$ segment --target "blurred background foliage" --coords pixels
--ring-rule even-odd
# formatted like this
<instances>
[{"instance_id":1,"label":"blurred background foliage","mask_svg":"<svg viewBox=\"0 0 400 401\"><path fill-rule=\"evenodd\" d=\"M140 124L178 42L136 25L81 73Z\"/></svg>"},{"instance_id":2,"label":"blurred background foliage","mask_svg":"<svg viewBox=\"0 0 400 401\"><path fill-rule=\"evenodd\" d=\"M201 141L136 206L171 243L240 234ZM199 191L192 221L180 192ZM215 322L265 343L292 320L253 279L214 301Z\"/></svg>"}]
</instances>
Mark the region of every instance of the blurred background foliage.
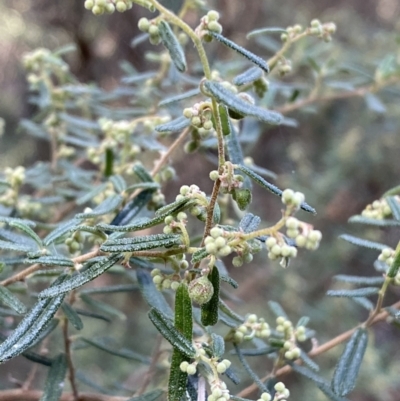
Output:
<instances>
[{"instance_id":1,"label":"blurred background foliage","mask_svg":"<svg viewBox=\"0 0 400 401\"><path fill-rule=\"evenodd\" d=\"M322 100L286 115L298 119L298 128L282 127L268 129L257 142L246 144L246 153L254 158L256 164L276 172L279 185L304 192L308 202L317 209L318 215L307 220L324 233L320 249L297 258L286 271L266 259L265 253L258 255L251 264L241 269L228 268L241 287L233 294L236 310L244 314L250 312L274 319L265 306L268 299L279 301L294 320L302 315L308 315L319 340L323 342L354 326L365 317L366 311L347 300L326 298L326 290L333 286L331 277L338 273L371 275L376 252L354 247L336 237L345 232L394 245L397 239L391 230L363 229L347 224L347 219L360 211L389 188L399 183L400 125L399 103L400 87L394 85L379 93L379 97L352 97L329 101ZM27 102L27 86L21 64L22 53L38 47L53 49L73 42L78 50L66 57L73 72L81 82L95 82L106 90L114 89L123 73L120 67L120 60L127 60L141 72L152 66L144 56L148 43L133 47L130 40L138 34L137 20L145 14L141 8L135 6L127 13L96 17L84 9L82 0L58 2L46 0L3 0L0 4L0 30L2 46L0 52L0 115L5 121L4 133L0 138L0 167L32 164L36 160L48 160L47 143L25 135L17 130L19 118L30 118L35 110ZM289 57L292 61L293 73L282 78L282 83L311 84L315 78L315 63L311 58L304 62L304 51L316 55L321 68L336 68L340 70L330 84L348 90L346 83L364 76L374 76L376 69L389 54L400 58L400 3L396 0L292 0L278 2L271 0L215 0L214 5L220 12L225 35L265 58L271 56L280 38L272 36L264 40L246 40L246 33L256 28L300 24L306 25L314 18L335 22L338 28L332 43L316 46L311 39L295 45ZM350 400L397 400L399 391L400 355L398 348L398 328L381 323L373 327L375 347L369 346L356 391L350 396ZM119 342L144 354L150 354L155 342L154 330L143 311L147 308L138 293L134 293L127 304L119 294L106 296L126 314L126 318L108 326L94 319L88 334L105 330ZM83 346L76 354L77 366L108 392L118 391L114 380L118 378L128 388L136 388L144 373L142 365L103 354ZM182 152L176 158L177 180L166 190L170 200L182 183L195 183L208 192L212 188L207 174L199 175L197 171L210 171L215 167L201 156L186 155ZM280 212L280 203L255 187L251 211L271 223ZM0 387L7 388L11 379L16 383L24 380L29 368L27 361L18 358L0 367ZM285 382L297 399L325 399L321 392L303 381L294 381L288 377ZM317 360L321 365L331 370L343 347L338 347ZM221 59L232 57L232 52L211 46L209 54ZM254 368L261 375L265 374L265 368L254 358ZM179 0L162 2L179 10ZM197 22L196 15L189 15L189 22L193 27Z\"/></svg>"}]
</instances>

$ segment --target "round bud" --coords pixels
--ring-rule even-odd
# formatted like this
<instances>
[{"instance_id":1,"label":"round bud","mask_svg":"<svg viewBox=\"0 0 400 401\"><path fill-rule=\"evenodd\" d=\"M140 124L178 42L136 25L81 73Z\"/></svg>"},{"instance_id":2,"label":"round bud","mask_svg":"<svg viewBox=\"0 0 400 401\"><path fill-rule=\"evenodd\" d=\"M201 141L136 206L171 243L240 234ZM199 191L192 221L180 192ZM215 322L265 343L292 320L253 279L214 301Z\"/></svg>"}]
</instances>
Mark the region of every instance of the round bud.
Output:
<instances>
[{"instance_id":1,"label":"round bud","mask_svg":"<svg viewBox=\"0 0 400 401\"><path fill-rule=\"evenodd\" d=\"M236 331L234 334L234 340L236 343L240 343L242 342L244 338L244 334L239 331Z\"/></svg>"},{"instance_id":2,"label":"round bud","mask_svg":"<svg viewBox=\"0 0 400 401\"><path fill-rule=\"evenodd\" d=\"M182 372L186 372L188 367L189 367L189 363L187 361L183 361L180 365L180 369Z\"/></svg>"},{"instance_id":3,"label":"round bud","mask_svg":"<svg viewBox=\"0 0 400 401\"><path fill-rule=\"evenodd\" d=\"M307 242L307 238L303 235L298 235L295 240L297 246L299 247L303 247L305 246Z\"/></svg>"},{"instance_id":4,"label":"round bud","mask_svg":"<svg viewBox=\"0 0 400 401\"><path fill-rule=\"evenodd\" d=\"M182 269L183 270L188 268L189 266L189 262L185 260L182 260L179 265L180 269Z\"/></svg>"},{"instance_id":5,"label":"round bud","mask_svg":"<svg viewBox=\"0 0 400 401\"><path fill-rule=\"evenodd\" d=\"M138 26L139 30L143 31L144 32L148 32L150 25L150 21L146 18L140 18L138 22Z\"/></svg>"},{"instance_id":6,"label":"round bud","mask_svg":"<svg viewBox=\"0 0 400 401\"><path fill-rule=\"evenodd\" d=\"M251 314L247 317L247 321L250 323L256 323L258 318L257 319L257 315L255 314Z\"/></svg>"},{"instance_id":7,"label":"round bud","mask_svg":"<svg viewBox=\"0 0 400 401\"><path fill-rule=\"evenodd\" d=\"M321 22L317 19L313 19L310 24L311 26L315 28L320 26L321 24Z\"/></svg>"},{"instance_id":8,"label":"round bud","mask_svg":"<svg viewBox=\"0 0 400 401\"><path fill-rule=\"evenodd\" d=\"M218 251L218 256L223 257L228 256L232 251L231 247L228 245L226 245Z\"/></svg>"},{"instance_id":9,"label":"round bud","mask_svg":"<svg viewBox=\"0 0 400 401\"><path fill-rule=\"evenodd\" d=\"M318 230L314 230L309 234L308 239L314 242L320 242L322 238L322 233Z\"/></svg>"},{"instance_id":10,"label":"round bud","mask_svg":"<svg viewBox=\"0 0 400 401\"><path fill-rule=\"evenodd\" d=\"M104 13L104 9L97 5L95 5L92 9L92 13L95 15L100 15Z\"/></svg>"},{"instance_id":11,"label":"round bud","mask_svg":"<svg viewBox=\"0 0 400 401\"><path fill-rule=\"evenodd\" d=\"M210 172L209 176L212 181L216 181L219 177L219 172L216 170L214 170Z\"/></svg>"},{"instance_id":12,"label":"round bud","mask_svg":"<svg viewBox=\"0 0 400 401\"><path fill-rule=\"evenodd\" d=\"M219 227L213 227L210 231L210 235L215 239L221 236L222 236L223 232L223 230Z\"/></svg>"},{"instance_id":13,"label":"round bud","mask_svg":"<svg viewBox=\"0 0 400 401\"><path fill-rule=\"evenodd\" d=\"M249 263L252 262L253 258L253 255L250 253L246 253L248 254L243 255L242 258L245 263Z\"/></svg>"},{"instance_id":14,"label":"round bud","mask_svg":"<svg viewBox=\"0 0 400 401\"><path fill-rule=\"evenodd\" d=\"M220 24L216 21L210 21L207 25L208 30L219 34L221 33L223 29L222 30L222 25Z\"/></svg>"},{"instance_id":15,"label":"round bud","mask_svg":"<svg viewBox=\"0 0 400 401\"><path fill-rule=\"evenodd\" d=\"M287 257L291 255L291 248L293 248L286 244L281 247L281 254L283 257Z\"/></svg>"},{"instance_id":16,"label":"round bud","mask_svg":"<svg viewBox=\"0 0 400 401\"><path fill-rule=\"evenodd\" d=\"M173 230L170 226L165 226L163 229L163 233L166 234L170 234L174 231Z\"/></svg>"},{"instance_id":17,"label":"round bud","mask_svg":"<svg viewBox=\"0 0 400 401\"><path fill-rule=\"evenodd\" d=\"M226 244L226 239L222 237L218 237L217 239L216 237L214 244L215 242L215 245L219 248L223 248Z\"/></svg>"},{"instance_id":18,"label":"round bud","mask_svg":"<svg viewBox=\"0 0 400 401\"><path fill-rule=\"evenodd\" d=\"M212 121L205 121L203 124L203 128L208 131L212 129L213 127Z\"/></svg>"},{"instance_id":19,"label":"round bud","mask_svg":"<svg viewBox=\"0 0 400 401\"><path fill-rule=\"evenodd\" d=\"M154 36L158 36L159 34L159 29L157 25L151 24L148 29L149 35Z\"/></svg>"},{"instance_id":20,"label":"round bud","mask_svg":"<svg viewBox=\"0 0 400 401\"><path fill-rule=\"evenodd\" d=\"M301 353L301 352L300 348L297 347L292 350L292 355L293 359L298 359L300 357Z\"/></svg>"},{"instance_id":21,"label":"round bud","mask_svg":"<svg viewBox=\"0 0 400 401\"><path fill-rule=\"evenodd\" d=\"M221 363L225 364L226 368L228 369L231 365L231 361L230 361L226 359L225 359L221 361Z\"/></svg>"},{"instance_id":22,"label":"round bud","mask_svg":"<svg viewBox=\"0 0 400 401\"><path fill-rule=\"evenodd\" d=\"M187 214L183 212L179 212L177 216L178 221L188 220L187 219Z\"/></svg>"},{"instance_id":23,"label":"round bud","mask_svg":"<svg viewBox=\"0 0 400 401\"><path fill-rule=\"evenodd\" d=\"M191 119L193 116L193 112L191 108L185 108L183 111L184 118L185 117L189 119Z\"/></svg>"},{"instance_id":24,"label":"round bud","mask_svg":"<svg viewBox=\"0 0 400 401\"><path fill-rule=\"evenodd\" d=\"M154 277L158 275L160 275L161 272L160 269L153 269L151 272L151 276Z\"/></svg>"},{"instance_id":25,"label":"round bud","mask_svg":"<svg viewBox=\"0 0 400 401\"><path fill-rule=\"evenodd\" d=\"M293 200L294 195L294 191L290 189L285 189L282 193L282 201L284 204L288 204L292 202Z\"/></svg>"},{"instance_id":26,"label":"round bud","mask_svg":"<svg viewBox=\"0 0 400 401\"><path fill-rule=\"evenodd\" d=\"M260 337L263 338L268 338L271 334L271 330L269 329L263 329L262 331L261 329Z\"/></svg>"},{"instance_id":27,"label":"round bud","mask_svg":"<svg viewBox=\"0 0 400 401\"><path fill-rule=\"evenodd\" d=\"M218 373L222 374L223 372L224 374L227 369L226 365L224 363L220 362L221 363L218 363L216 368Z\"/></svg>"},{"instance_id":28,"label":"round bud","mask_svg":"<svg viewBox=\"0 0 400 401\"><path fill-rule=\"evenodd\" d=\"M84 6L87 10L91 10L94 6L94 1L92 0L87 0L84 2Z\"/></svg>"},{"instance_id":29,"label":"round bud","mask_svg":"<svg viewBox=\"0 0 400 401\"><path fill-rule=\"evenodd\" d=\"M286 351L284 355L286 359L292 360L293 358L294 360L293 356L293 352L291 351Z\"/></svg>"},{"instance_id":30,"label":"round bud","mask_svg":"<svg viewBox=\"0 0 400 401\"><path fill-rule=\"evenodd\" d=\"M276 256L280 256L281 254L281 250L282 250L281 246L280 246L277 244L275 245L271 248L271 253L272 253Z\"/></svg>"},{"instance_id":31,"label":"round bud","mask_svg":"<svg viewBox=\"0 0 400 401\"><path fill-rule=\"evenodd\" d=\"M180 283L175 281L171 283L171 288L173 291L177 291L178 288L180 284L178 284Z\"/></svg>"},{"instance_id":32,"label":"round bud","mask_svg":"<svg viewBox=\"0 0 400 401\"><path fill-rule=\"evenodd\" d=\"M291 328L292 327L292 323L288 320L285 320L283 323L284 328L287 329Z\"/></svg>"},{"instance_id":33,"label":"round bud","mask_svg":"<svg viewBox=\"0 0 400 401\"><path fill-rule=\"evenodd\" d=\"M202 305L206 303L210 300L214 293L214 289L212 284L206 276L202 276L194 280L189 283L188 291L191 299L200 305Z\"/></svg>"},{"instance_id":34,"label":"round bud","mask_svg":"<svg viewBox=\"0 0 400 401\"><path fill-rule=\"evenodd\" d=\"M265 242L267 248L270 249L275 245L277 244L277 242L276 238L272 237L269 237Z\"/></svg>"},{"instance_id":35,"label":"round bud","mask_svg":"<svg viewBox=\"0 0 400 401\"><path fill-rule=\"evenodd\" d=\"M240 333L246 334L248 330L247 327L248 326L242 325L238 327L237 331L242 332Z\"/></svg>"},{"instance_id":36,"label":"round bud","mask_svg":"<svg viewBox=\"0 0 400 401\"><path fill-rule=\"evenodd\" d=\"M127 10L127 6L125 2L123 1L117 1L116 6L117 11L119 12L123 12Z\"/></svg>"},{"instance_id":37,"label":"round bud","mask_svg":"<svg viewBox=\"0 0 400 401\"><path fill-rule=\"evenodd\" d=\"M290 229L292 228L288 229L286 233L289 238L296 238L300 233L300 232L297 228L295 229Z\"/></svg>"},{"instance_id":38,"label":"round bud","mask_svg":"<svg viewBox=\"0 0 400 401\"><path fill-rule=\"evenodd\" d=\"M171 286L171 280L169 279L165 279L162 283L162 288L165 289L169 289Z\"/></svg>"},{"instance_id":39,"label":"round bud","mask_svg":"<svg viewBox=\"0 0 400 401\"><path fill-rule=\"evenodd\" d=\"M187 367L186 372L189 375L194 375L196 372L196 367L192 364L191 364Z\"/></svg>"},{"instance_id":40,"label":"round bud","mask_svg":"<svg viewBox=\"0 0 400 401\"><path fill-rule=\"evenodd\" d=\"M154 284L161 284L161 283L163 280L162 276L158 275L154 276L152 281L153 281Z\"/></svg>"},{"instance_id":41,"label":"round bud","mask_svg":"<svg viewBox=\"0 0 400 401\"><path fill-rule=\"evenodd\" d=\"M291 348L292 344L290 341L285 341L283 345L283 348L287 350L289 350Z\"/></svg>"},{"instance_id":42,"label":"round bud","mask_svg":"<svg viewBox=\"0 0 400 401\"><path fill-rule=\"evenodd\" d=\"M283 382L279 382L275 384L274 389L278 392L280 393L284 391L286 387Z\"/></svg>"},{"instance_id":43,"label":"round bud","mask_svg":"<svg viewBox=\"0 0 400 401\"><path fill-rule=\"evenodd\" d=\"M297 218L293 217L289 217L286 222L286 227L290 229L295 229L299 227L299 220Z\"/></svg>"},{"instance_id":44,"label":"round bud","mask_svg":"<svg viewBox=\"0 0 400 401\"><path fill-rule=\"evenodd\" d=\"M205 248L208 254L215 255L217 253L218 249L216 245L215 246L214 242L211 242L206 244Z\"/></svg>"},{"instance_id":45,"label":"round bud","mask_svg":"<svg viewBox=\"0 0 400 401\"><path fill-rule=\"evenodd\" d=\"M114 13L115 9L115 8L114 4L110 3L109 2L106 6L106 12L110 14Z\"/></svg>"},{"instance_id":46,"label":"round bud","mask_svg":"<svg viewBox=\"0 0 400 401\"><path fill-rule=\"evenodd\" d=\"M271 401L272 398L270 394L265 392L261 394L261 397L262 401Z\"/></svg>"},{"instance_id":47,"label":"round bud","mask_svg":"<svg viewBox=\"0 0 400 401\"><path fill-rule=\"evenodd\" d=\"M220 16L218 12L214 10L211 10L207 13L208 21L215 21L219 20Z\"/></svg>"},{"instance_id":48,"label":"round bud","mask_svg":"<svg viewBox=\"0 0 400 401\"><path fill-rule=\"evenodd\" d=\"M275 260L279 257L278 256L271 252L267 252L269 253L267 255L270 260Z\"/></svg>"},{"instance_id":49,"label":"round bud","mask_svg":"<svg viewBox=\"0 0 400 401\"><path fill-rule=\"evenodd\" d=\"M393 253L392 249L388 248L384 248L386 249L383 249L381 255L382 253L382 256L386 259L390 257L391 257L392 253Z\"/></svg>"},{"instance_id":50,"label":"round bud","mask_svg":"<svg viewBox=\"0 0 400 401\"><path fill-rule=\"evenodd\" d=\"M305 196L304 194L300 192L296 192L294 195L293 201L296 205L300 206L304 201L305 200Z\"/></svg>"},{"instance_id":51,"label":"round bud","mask_svg":"<svg viewBox=\"0 0 400 401\"><path fill-rule=\"evenodd\" d=\"M243 259L239 256L237 256L233 258L232 261L233 266L237 267L241 267L243 264Z\"/></svg>"},{"instance_id":52,"label":"round bud","mask_svg":"<svg viewBox=\"0 0 400 401\"><path fill-rule=\"evenodd\" d=\"M276 323L279 325L281 325L286 321L285 317L281 316L279 316L278 318L277 316Z\"/></svg>"}]
</instances>

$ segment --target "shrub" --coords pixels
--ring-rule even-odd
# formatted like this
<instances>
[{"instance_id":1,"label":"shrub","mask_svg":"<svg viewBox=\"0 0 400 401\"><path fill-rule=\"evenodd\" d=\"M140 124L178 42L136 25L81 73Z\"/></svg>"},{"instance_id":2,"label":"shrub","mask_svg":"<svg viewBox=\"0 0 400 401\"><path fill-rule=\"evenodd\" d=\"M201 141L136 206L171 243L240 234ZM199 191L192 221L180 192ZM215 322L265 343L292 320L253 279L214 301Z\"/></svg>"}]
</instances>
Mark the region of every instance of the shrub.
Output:
<instances>
[{"instance_id":1,"label":"shrub","mask_svg":"<svg viewBox=\"0 0 400 401\"><path fill-rule=\"evenodd\" d=\"M340 275L335 279L359 288L329 290L328 296L351 298L371 312L364 322L318 346L311 319L289 315L275 299L268 304L276 320L267 320L250 309L244 317L233 310L235 289L240 285L231 277L232 268L251 263L255 254L262 253L271 269L288 268L281 273L290 275L289 263L305 251L317 251L323 234L304 219L307 213L315 214L319 205L309 205L301 191L272 184L275 174L259 166L243 154L243 143L256 140L272 125L296 126L296 121L283 115L324 100L366 95L375 105L380 104L374 94L400 78L398 61L390 57L377 68L374 79L348 92L332 91L321 96L321 88L330 71L321 69L315 60L309 61L317 76L314 86L301 93L296 88L290 92L279 80L293 71L289 51L303 41L312 41L316 48L330 41L336 29L335 23L312 20L308 27L264 28L249 32L248 39L279 34L282 45L268 61L225 37L217 10L204 11L203 1L186 1L177 15L155 0L86 0L84 6L95 14L127 11L135 2L154 14L137 22L143 34L135 42L147 40L164 48L145 55L158 64L158 71L140 72L125 64L126 73L121 86L111 92L77 81L62 57L71 47L56 50L38 49L24 56L23 61L37 113L33 120L23 120L20 125L27 133L50 142L50 161L4 169L0 199L0 241L2 272L0 299L4 305L1 322L3 342L0 346L1 363L21 355L36 364L22 389L0 391L0 399L28 399L120 400L127 399L147 401L162 397L171 400L204 400L215 401L242 400L258 389L257 400L286 400L291 393L282 380L290 370L312 381L330 400L343 400L353 390L367 346L370 327L381 320L398 321L398 302L384 309L384 298L389 287L399 284L400 249L349 235L342 236L347 242L381 251L375 264L379 274L375 277ZM77 351L95 347L94 360L103 352L131 361L127 369L145 372L140 384L131 391L120 384L113 387L121 395L103 396L108 390L92 382ZM99 335L90 320L110 322L113 317L126 321L129 310L122 305L138 289L151 311L139 313L133 333L145 350L151 349L145 337L161 333L150 357L119 343L113 327L109 326L110 336ZM382 227L398 227L400 219L399 188L392 189L350 221ZM211 171L198 171L198 182L183 182L172 201L166 202L165 189L177 178L173 163L181 150L189 154L197 152L217 166ZM271 225L249 212L255 184L266 190L265 197L274 195L282 210ZM313 358L346 341L330 382L321 375ZM210 44L227 47L236 57L217 70L212 68L205 48ZM47 379L40 393L29 389L38 365L48 367ZM247 360L258 356L269 367L266 376L260 378ZM188 12L203 15L193 30L184 20ZM242 367L254 384L240 385L238 374ZM213 182L211 190L199 187L201 173ZM122 381L123 373L107 371L109 382ZM96 393L81 392L79 381L97 389ZM68 380L70 391L63 393L63 381ZM184 168L193 169L188 157ZM104 294L101 302L95 294ZM369 298L377 295L375 304Z\"/></svg>"}]
</instances>

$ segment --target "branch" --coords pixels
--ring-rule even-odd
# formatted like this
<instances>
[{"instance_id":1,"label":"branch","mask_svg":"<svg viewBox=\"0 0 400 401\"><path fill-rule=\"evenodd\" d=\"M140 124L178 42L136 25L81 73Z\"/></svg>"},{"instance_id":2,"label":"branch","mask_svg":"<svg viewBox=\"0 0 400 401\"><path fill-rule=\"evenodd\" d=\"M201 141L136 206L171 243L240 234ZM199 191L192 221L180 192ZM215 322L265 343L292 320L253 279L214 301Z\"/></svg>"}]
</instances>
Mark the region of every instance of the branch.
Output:
<instances>
[{"instance_id":1,"label":"branch","mask_svg":"<svg viewBox=\"0 0 400 401\"><path fill-rule=\"evenodd\" d=\"M353 333L357 330L360 325L359 325L337 336L323 344L311 350L308 354L310 357L314 357L324 353L342 343L350 338ZM373 320L369 322L368 327L370 327L375 324L385 319L389 316L389 312L383 311L377 314ZM237 394L238 397L245 397L258 389L257 385L254 383L244 389ZM277 370L274 376L275 377L281 376L290 373L293 369L287 365ZM391 306L393 308L400 309L400 300ZM264 382L270 378L272 374L268 374L261 379L262 382Z\"/></svg>"},{"instance_id":2,"label":"branch","mask_svg":"<svg viewBox=\"0 0 400 401\"><path fill-rule=\"evenodd\" d=\"M12 390L6 390L0 391L0 401L39 401L44 392L36 390L31 390L25 391L18 389L14 389ZM128 397L112 396L93 393L81 393L79 397L79 401L125 401L129 399ZM74 395L71 393L63 393L59 399L59 401L74 401Z\"/></svg>"}]
</instances>

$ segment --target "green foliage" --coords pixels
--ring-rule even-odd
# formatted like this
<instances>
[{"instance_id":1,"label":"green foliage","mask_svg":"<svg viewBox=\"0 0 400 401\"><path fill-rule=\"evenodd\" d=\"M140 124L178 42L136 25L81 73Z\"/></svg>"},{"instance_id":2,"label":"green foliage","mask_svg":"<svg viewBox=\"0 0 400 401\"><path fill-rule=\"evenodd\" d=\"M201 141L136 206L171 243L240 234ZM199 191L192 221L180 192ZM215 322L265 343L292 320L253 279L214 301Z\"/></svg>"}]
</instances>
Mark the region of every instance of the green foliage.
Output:
<instances>
[{"instance_id":1,"label":"green foliage","mask_svg":"<svg viewBox=\"0 0 400 401\"><path fill-rule=\"evenodd\" d=\"M203 2L185 0L177 14L156 0L86 0L83 5L95 15L127 11L135 4L157 15L139 20L138 27L153 46L161 43L164 49L145 53L159 70L141 73L126 63L121 85L109 93L93 84L80 83L63 58L72 48L55 50L37 49L23 58L36 115L21 122L21 129L27 134L50 142L49 162L6 168L0 178L0 302L7 307L0 310L0 363L4 363L19 355L49 368L40 400L61 400L65 376L75 399L83 397L79 380L105 394L112 391L96 383L83 371L85 363L77 351L91 349L94 355L107 354L129 364L129 372L142 364L148 369L140 386L130 390L119 384L112 390L128 400L149 401L162 397L171 401L205 400L211 401L248 400L239 395L248 394L253 387L243 388L235 372L242 368L259 390L258 401L286 400L291 393L279 377L289 370L307 378L331 400L342 401L353 391L367 351L368 332L375 323L389 318L399 324L398 304L385 306L385 294L400 283L400 244L394 249L366 230L366 239L344 233L340 238L360 248L380 252L375 263L380 276L341 274L334 277L340 287L327 291L327 296L349 298L369 310L369 316L354 328L318 347L317 333L308 326L318 325L314 316L294 319L290 289L280 292L280 301L270 300L268 306L275 317L269 320L264 304L257 309L267 316L260 316L234 295L246 280L237 280L232 268L251 263L258 252L271 269L270 280L290 280L293 272L274 265L275 260L285 269L301 250L317 251L323 234L295 216L302 210L315 215L322 205L309 206L303 193L286 187L285 182L276 185L263 178L278 179L276 173L256 165L247 155L248 147L274 126L296 127L298 122L285 116L288 112L318 103L322 86L330 87L327 78L339 73L338 66L324 65L317 38L329 43L337 26L312 19L309 27L263 28L249 32L248 37L270 45L274 54L267 60L224 36L218 12L212 9L203 17ZM364 96L369 110L383 115L387 109L376 93L400 79L398 60L390 55L381 62L365 87L350 81L335 84L352 90L331 94L337 97ZM400 202L398 186L349 219L349 223L396 230L400 223ZM194 183L181 185L178 193L171 194L176 173L172 161L184 153L207 159L216 166L213 171L194 171ZM348 340L334 370L331 382L320 376L320 366L313 358L344 341ZM252 182L275 195L268 202L279 204L280 211L267 221L250 212L259 196ZM289 51L293 45L300 55L293 61L315 73L315 87L281 81L293 69ZM151 309L131 325L130 297L138 293ZM230 59L225 62L208 58L208 46L226 45ZM124 321L129 335L141 349L137 352L115 336ZM258 358L269 371L263 379L248 360ZM111 332L100 336L92 320L101 320ZM158 335L158 344L149 357L147 345ZM203 178L213 181L212 189L199 188ZM183 163L187 171L197 165L186 157ZM282 43L266 40L266 36L279 34ZM185 21L199 20L198 26L192 29ZM225 355L236 355L237 368ZM129 330L143 330L146 340ZM115 381L110 367L108 380ZM40 352L31 350L40 343ZM248 61L256 66L245 69ZM235 384L228 388L227 378ZM50 357L41 354L47 348ZM245 316L235 311L241 307Z\"/></svg>"}]
</instances>

